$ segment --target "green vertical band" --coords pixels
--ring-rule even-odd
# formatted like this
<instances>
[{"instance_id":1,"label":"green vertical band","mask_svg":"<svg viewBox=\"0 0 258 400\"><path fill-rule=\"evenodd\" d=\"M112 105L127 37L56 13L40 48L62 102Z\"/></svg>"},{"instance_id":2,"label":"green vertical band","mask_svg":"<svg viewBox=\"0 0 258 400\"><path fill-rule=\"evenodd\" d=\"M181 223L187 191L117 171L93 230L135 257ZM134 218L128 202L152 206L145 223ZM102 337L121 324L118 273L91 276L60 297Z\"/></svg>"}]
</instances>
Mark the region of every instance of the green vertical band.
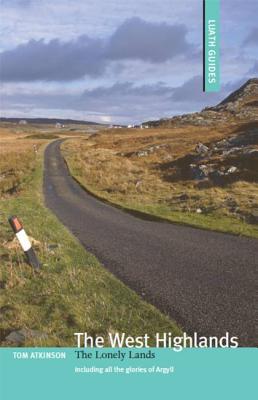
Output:
<instances>
[{"instance_id":1,"label":"green vertical band","mask_svg":"<svg viewBox=\"0 0 258 400\"><path fill-rule=\"evenodd\" d=\"M220 53L219 55L220 47L220 29L219 25L220 19L220 0L204 0L204 67L204 92L216 92L220 90Z\"/></svg>"}]
</instances>

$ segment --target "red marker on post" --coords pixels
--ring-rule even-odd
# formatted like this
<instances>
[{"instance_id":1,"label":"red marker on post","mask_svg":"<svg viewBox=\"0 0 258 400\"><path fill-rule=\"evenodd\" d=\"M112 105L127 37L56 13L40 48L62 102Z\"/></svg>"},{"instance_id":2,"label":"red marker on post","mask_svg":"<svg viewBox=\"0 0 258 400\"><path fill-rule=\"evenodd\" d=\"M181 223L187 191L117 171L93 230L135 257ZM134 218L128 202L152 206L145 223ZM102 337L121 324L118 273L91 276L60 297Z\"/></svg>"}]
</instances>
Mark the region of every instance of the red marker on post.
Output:
<instances>
[{"instance_id":1,"label":"red marker on post","mask_svg":"<svg viewBox=\"0 0 258 400\"><path fill-rule=\"evenodd\" d=\"M16 216L11 216L8 220L20 244L26 256L27 260L30 265L36 269L40 269L41 265L39 261L27 235L22 225L22 224Z\"/></svg>"}]
</instances>

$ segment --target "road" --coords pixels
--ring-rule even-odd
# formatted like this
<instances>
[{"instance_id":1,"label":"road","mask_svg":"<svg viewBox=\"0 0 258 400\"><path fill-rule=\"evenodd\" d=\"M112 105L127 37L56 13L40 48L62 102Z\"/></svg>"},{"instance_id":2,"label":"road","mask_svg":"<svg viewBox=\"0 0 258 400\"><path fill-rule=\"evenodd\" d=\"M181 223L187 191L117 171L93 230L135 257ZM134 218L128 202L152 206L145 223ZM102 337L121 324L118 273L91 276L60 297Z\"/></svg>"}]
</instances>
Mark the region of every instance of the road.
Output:
<instances>
[{"instance_id":1,"label":"road","mask_svg":"<svg viewBox=\"0 0 258 400\"><path fill-rule=\"evenodd\" d=\"M80 241L85 248L94 254L109 271L148 301L167 314L174 320L189 334L196 332L201 335L210 336L223 336L227 331L232 336L238 336L241 346L257 346L254 325L255 320L258 250L258 241L254 239L207 231L165 222L158 222L137 217L100 201L83 190L77 182L70 176L60 151L60 140L49 144L45 151L44 182L45 203L59 219Z\"/></svg>"}]
</instances>

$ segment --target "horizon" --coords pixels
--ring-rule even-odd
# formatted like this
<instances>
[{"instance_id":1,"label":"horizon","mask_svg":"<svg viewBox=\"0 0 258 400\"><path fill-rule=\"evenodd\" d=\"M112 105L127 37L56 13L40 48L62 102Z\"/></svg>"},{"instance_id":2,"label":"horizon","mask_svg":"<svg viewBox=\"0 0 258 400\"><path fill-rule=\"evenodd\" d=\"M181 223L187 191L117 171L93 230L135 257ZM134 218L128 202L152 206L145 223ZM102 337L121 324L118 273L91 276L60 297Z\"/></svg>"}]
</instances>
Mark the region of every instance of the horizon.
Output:
<instances>
[{"instance_id":1,"label":"horizon","mask_svg":"<svg viewBox=\"0 0 258 400\"><path fill-rule=\"evenodd\" d=\"M258 31L256 18L258 5L255 1L249 0L243 4L240 0L221 2L221 89L219 93L202 93L202 0L185 0L178 2L172 10L170 1L166 0L162 3L145 0L132 1L129 6L125 1L110 0L105 14L102 12L103 0L97 0L92 4L82 4L78 1L59 0L54 4L47 0L42 4L36 0L1 0L0 18L2 22L0 43L1 67L1 117L24 119L35 118L70 119L108 124L129 125L199 111L205 107L217 104L246 81L258 74L257 48L258 44Z\"/></svg>"},{"instance_id":2,"label":"horizon","mask_svg":"<svg viewBox=\"0 0 258 400\"><path fill-rule=\"evenodd\" d=\"M94 121L90 121L82 119L75 119L67 117L68 118L63 118L52 116L54 117L39 117L37 116L25 118L20 118L15 116L5 117L0 116L0 121L4 119L9 120L13 119L14 120L18 120L27 119L27 121L40 120L48 120L56 122L62 121L72 121L93 124L113 125L114 126L123 126L125 127L130 125L124 124L115 123L111 124L98 122ZM231 92L228 93L225 98L222 99L222 103L223 102L232 94L236 91L240 89L244 86L250 81L257 80L258 82L258 77L252 77L242 84L237 88ZM140 125L149 122L151 122L151 120L147 121L141 121L131 125L132 126ZM180 116L185 114L176 114L173 116ZM193 114L196 112L194 111L192 112L186 114ZM169 116L168 118L164 117L163 119L169 119ZM158 119L156 120L160 120L162 118Z\"/></svg>"}]
</instances>

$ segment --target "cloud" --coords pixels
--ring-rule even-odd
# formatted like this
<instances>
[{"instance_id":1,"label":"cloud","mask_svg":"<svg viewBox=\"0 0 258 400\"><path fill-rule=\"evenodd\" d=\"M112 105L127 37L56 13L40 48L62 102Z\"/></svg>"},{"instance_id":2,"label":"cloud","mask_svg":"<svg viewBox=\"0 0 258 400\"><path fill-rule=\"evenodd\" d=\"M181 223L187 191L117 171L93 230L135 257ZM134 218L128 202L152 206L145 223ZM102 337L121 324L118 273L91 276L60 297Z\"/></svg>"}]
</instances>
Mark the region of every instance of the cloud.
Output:
<instances>
[{"instance_id":1,"label":"cloud","mask_svg":"<svg viewBox=\"0 0 258 400\"><path fill-rule=\"evenodd\" d=\"M134 16L140 16L145 20L158 23L164 21L171 25L187 21L188 29L191 30L191 40L200 43L199 32L199 23L201 16L201 8L200 0L181 0L176 7L171 8L171 0L162 0L162 6L159 1L143 0L110 0L106 1L102 0L87 1L73 0L0 0L0 18L1 22L0 31L0 49L14 48L18 44L23 43L32 39L38 39L43 38L48 40L56 38L66 41L84 34L94 37L96 34L107 37L113 33L115 28L119 26L122 22ZM28 6L22 6L22 1L26 1Z\"/></svg>"},{"instance_id":2,"label":"cloud","mask_svg":"<svg viewBox=\"0 0 258 400\"><path fill-rule=\"evenodd\" d=\"M200 104L204 106L207 105L214 104L219 101L220 101L224 93L225 89L226 88L222 87L220 92L212 92L214 93L203 92L203 80L202 76L195 76L188 80L180 86L174 89L171 98L174 101L178 103L185 103Z\"/></svg>"},{"instance_id":3,"label":"cloud","mask_svg":"<svg viewBox=\"0 0 258 400\"><path fill-rule=\"evenodd\" d=\"M194 77L190 79L184 83L179 87L175 88L173 93L172 98L175 101L203 101L203 91L202 93L203 80L201 76L194 76Z\"/></svg>"},{"instance_id":4,"label":"cloud","mask_svg":"<svg viewBox=\"0 0 258 400\"><path fill-rule=\"evenodd\" d=\"M154 84L136 85L132 82L116 83L110 86L99 86L89 90L85 90L80 93L69 93L69 91L63 92L61 86L59 90L55 90L39 89L38 94L34 89L30 94L27 90L15 89L4 96L2 110L9 110L14 107L21 112L21 110L29 110L31 116L36 116L45 109L45 116L49 112L53 114L54 109L56 112L56 116L64 115L65 110L71 118L75 118L79 115L86 120L88 115L107 115L111 117L112 122L124 123L139 122L146 120L167 117L180 113L197 111L208 105L214 105L223 99L229 92L229 87L223 87L221 93L202 93L202 81L200 76L196 76L189 80L179 87L175 87L167 85L161 82ZM191 94L194 87L195 93Z\"/></svg>"},{"instance_id":5,"label":"cloud","mask_svg":"<svg viewBox=\"0 0 258 400\"><path fill-rule=\"evenodd\" d=\"M161 83L150 85L144 85L136 86L131 82L124 83L116 83L110 86L100 86L90 90L85 90L81 93L63 93L61 87L59 91L50 89L48 93L47 89L37 91L33 90L31 92L17 88L9 92L2 96L2 111L4 115L6 110L13 110L13 115L17 114L14 110L29 112L29 115L34 116L38 115L39 110L46 110L45 114L52 110L56 110L56 115L64 115L65 109L70 117L75 117L81 114L85 120L88 115L109 115L112 121L123 122L141 121L150 118L157 118L171 112L172 103L170 99L172 88Z\"/></svg>"},{"instance_id":6,"label":"cloud","mask_svg":"<svg viewBox=\"0 0 258 400\"><path fill-rule=\"evenodd\" d=\"M250 70L249 73L257 76L258 74L258 61L256 61L253 66Z\"/></svg>"},{"instance_id":7,"label":"cloud","mask_svg":"<svg viewBox=\"0 0 258 400\"><path fill-rule=\"evenodd\" d=\"M85 35L80 36L76 39L68 42L63 42L58 39L54 39L47 42L43 40L32 40L11 50L7 50L1 53L1 77L3 81L70 81L82 78L86 75L95 78L104 74L108 63L113 61L130 60L139 60L152 63L162 63L181 54L188 55L191 47L186 40L186 28L181 25L170 25L163 23L150 23L138 18L127 19L108 39L95 39Z\"/></svg>"},{"instance_id":8,"label":"cloud","mask_svg":"<svg viewBox=\"0 0 258 400\"><path fill-rule=\"evenodd\" d=\"M246 38L243 43L243 46L250 46L248 45L258 46L258 28L254 28L249 34Z\"/></svg>"},{"instance_id":9,"label":"cloud","mask_svg":"<svg viewBox=\"0 0 258 400\"><path fill-rule=\"evenodd\" d=\"M31 0L1 0L0 2L2 6L9 7L7 8L18 7L27 7L31 5Z\"/></svg>"},{"instance_id":10,"label":"cloud","mask_svg":"<svg viewBox=\"0 0 258 400\"><path fill-rule=\"evenodd\" d=\"M150 118L157 118L161 115L171 112L172 103L170 98L173 88L160 83L149 85L144 85L136 86L131 82L127 82L125 83L117 83L108 87L98 87L94 89L85 91L77 100L73 106L77 109L100 110L103 112L112 116L113 120L117 120L117 118L125 118L128 122L133 121L139 121Z\"/></svg>"},{"instance_id":11,"label":"cloud","mask_svg":"<svg viewBox=\"0 0 258 400\"><path fill-rule=\"evenodd\" d=\"M178 55L187 53L190 47L186 40L186 35L187 31L185 25L169 25L166 23L153 23L147 22L137 17L134 17L124 22L116 31L112 36L107 47L107 57L115 60L128 59L135 59L157 63L166 61Z\"/></svg>"},{"instance_id":12,"label":"cloud","mask_svg":"<svg viewBox=\"0 0 258 400\"><path fill-rule=\"evenodd\" d=\"M110 98L115 98L118 96L126 96L124 97L133 96L141 97L144 96L157 96L169 94L171 93L172 88L167 86L162 83L159 83L151 85L146 85L136 86L131 82L127 82L123 83L117 83L109 87L98 87L88 91L87 89L82 95L82 99L89 99L96 98L100 100Z\"/></svg>"},{"instance_id":13,"label":"cloud","mask_svg":"<svg viewBox=\"0 0 258 400\"><path fill-rule=\"evenodd\" d=\"M180 86L172 89L172 93L171 98L177 106L177 108L184 107L183 104L185 104L185 107L189 109L190 108L197 110L209 106L215 105L217 104L227 97L227 96L240 87L250 78L250 74L242 78L230 81L221 85L219 92L204 92L202 87L203 81L202 76L198 75L191 78L185 82Z\"/></svg>"},{"instance_id":14,"label":"cloud","mask_svg":"<svg viewBox=\"0 0 258 400\"><path fill-rule=\"evenodd\" d=\"M82 77L86 74L93 77L100 75L104 72L105 67L105 63L103 59L103 54L102 41L97 39L93 39L86 36L80 36L77 40L66 43L63 43L59 40L55 39L47 43L42 40L37 41L32 40L25 44L20 45L13 50L3 52L1 56L1 77L3 81L33 81L37 80L62 81L78 79Z\"/></svg>"}]
</instances>

